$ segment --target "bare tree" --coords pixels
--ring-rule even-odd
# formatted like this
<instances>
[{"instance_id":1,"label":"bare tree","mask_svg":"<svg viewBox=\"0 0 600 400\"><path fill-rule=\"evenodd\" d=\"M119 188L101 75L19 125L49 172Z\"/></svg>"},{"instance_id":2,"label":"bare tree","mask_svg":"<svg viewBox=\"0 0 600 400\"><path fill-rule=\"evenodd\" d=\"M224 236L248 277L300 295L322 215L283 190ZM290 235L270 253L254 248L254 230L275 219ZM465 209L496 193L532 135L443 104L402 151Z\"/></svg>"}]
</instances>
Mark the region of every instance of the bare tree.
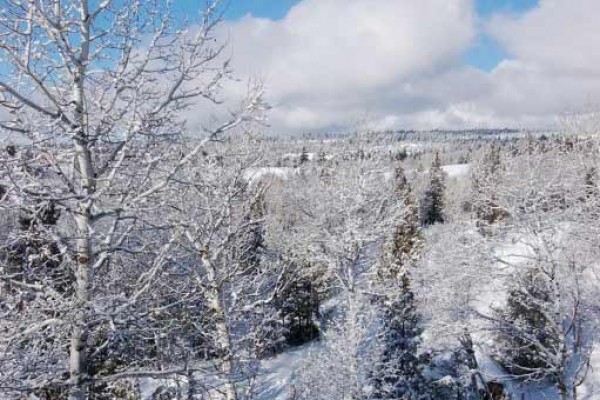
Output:
<instances>
[{"instance_id":1,"label":"bare tree","mask_svg":"<svg viewBox=\"0 0 600 400\"><path fill-rule=\"evenodd\" d=\"M183 166L195 157L202 147L225 132L259 118L264 108L260 90L252 89L239 111L232 112L230 119L205 129L204 138L187 147L168 144L181 137L185 125L180 114L199 98L218 105L218 92L230 73L227 60L222 57L223 46L213 34L219 19L218 1L208 2L198 24L189 28L177 25L170 17L169 2L129 0L59 0L37 1L5 0L0 3L0 51L4 73L0 79L0 104L10 115L0 126L18 149L2 156L4 186L3 207L9 215L14 207L21 207L40 221L39 206L51 204L62 212L56 227L32 223L60 248L60 264L74 275L70 289L60 293L48 279L24 280L21 274L1 273L11 295L3 297L2 370L2 387L9 392L29 392L55 385L68 389L69 399L85 399L90 389L93 367L89 361L110 344L110 336L99 332L116 330L118 326L126 326L132 315L152 315L151 292L168 263L177 232L154 220L153 210L159 209L164 195ZM96 380L146 376L167 376L174 372L146 361L133 370L127 362ZM19 319L20 306L27 310Z\"/></svg>"},{"instance_id":2,"label":"bare tree","mask_svg":"<svg viewBox=\"0 0 600 400\"><path fill-rule=\"evenodd\" d=\"M203 332L206 338L208 350L213 354L218 376L224 382L219 389L227 400L235 400L252 389L248 383L252 380L257 368L258 361L264 350L256 347L269 345L266 340L254 340L261 327L276 318L276 311L271 305L275 297L284 286L285 264L279 258L259 254L255 244L257 230L264 221L257 209L264 206L265 184L254 184L246 178L246 173L260 158L254 153L230 156L223 154L221 160L226 164L217 175L205 172L217 167L215 157L207 157L186 165L167 208L173 210L168 216L183 234L178 244L184 279L190 282L190 295L207 305L202 321L197 321L197 330ZM239 151L249 152L248 148Z\"/></svg>"},{"instance_id":3,"label":"bare tree","mask_svg":"<svg viewBox=\"0 0 600 400\"><path fill-rule=\"evenodd\" d=\"M517 275L509 288L506 307L496 311L490 319L496 333L497 344L494 352L498 359L511 373L528 380L548 380L554 383L561 399L578 399L578 389L586 380L590 367L590 358L596 337L590 293L583 281L589 273L589 253L574 251L569 247L574 243L557 240L560 235L558 230L550 228L541 229L538 225L523 242L531 250L522 257L527 264L514 267Z\"/></svg>"}]
</instances>

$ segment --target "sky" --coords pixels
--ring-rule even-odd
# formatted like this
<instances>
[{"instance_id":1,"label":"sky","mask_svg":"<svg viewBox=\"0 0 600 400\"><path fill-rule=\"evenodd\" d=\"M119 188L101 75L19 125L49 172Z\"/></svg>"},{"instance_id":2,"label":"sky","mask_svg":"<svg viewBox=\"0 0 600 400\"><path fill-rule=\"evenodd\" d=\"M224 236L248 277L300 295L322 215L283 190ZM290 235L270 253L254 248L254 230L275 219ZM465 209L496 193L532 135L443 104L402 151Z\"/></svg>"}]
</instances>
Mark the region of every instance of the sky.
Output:
<instances>
[{"instance_id":1,"label":"sky","mask_svg":"<svg viewBox=\"0 0 600 400\"><path fill-rule=\"evenodd\" d=\"M507 127L530 129L556 128L565 114L590 112L600 101L600 26L595 22L600 10L599 0L230 0L220 34L228 41L234 69L242 81L258 77L265 83L267 100L273 107L270 116L270 131L296 133L349 130L365 119L374 129L446 129ZM177 0L175 4L187 13L194 12L198 2L194 0ZM204 113L194 110L190 115L190 123L200 123ZM241 89L227 88L229 96L240 95Z\"/></svg>"},{"instance_id":2,"label":"sky","mask_svg":"<svg viewBox=\"0 0 600 400\"><path fill-rule=\"evenodd\" d=\"M267 18L273 20L282 20L291 8L302 0L229 0L226 10L225 18L230 21L234 21L248 15L259 18ZM506 55L502 48L482 30L477 39L465 55L465 62L477 68L489 70L498 64ZM486 18L498 13L522 13L531 9L538 5L539 0L476 0L475 5L477 15L482 18ZM194 0L181 0L181 6L191 12L198 3Z\"/></svg>"}]
</instances>

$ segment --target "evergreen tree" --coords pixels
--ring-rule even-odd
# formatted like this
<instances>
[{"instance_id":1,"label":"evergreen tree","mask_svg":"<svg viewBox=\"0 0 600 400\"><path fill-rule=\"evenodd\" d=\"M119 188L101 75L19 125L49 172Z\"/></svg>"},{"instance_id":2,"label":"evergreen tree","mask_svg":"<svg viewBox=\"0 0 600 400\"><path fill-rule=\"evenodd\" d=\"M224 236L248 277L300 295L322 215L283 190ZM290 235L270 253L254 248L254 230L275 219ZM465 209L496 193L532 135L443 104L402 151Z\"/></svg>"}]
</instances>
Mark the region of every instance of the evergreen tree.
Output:
<instances>
[{"instance_id":1,"label":"evergreen tree","mask_svg":"<svg viewBox=\"0 0 600 400\"><path fill-rule=\"evenodd\" d=\"M318 154L318 157L317 161L319 165L324 165L327 160L327 156L324 150L322 149L321 149Z\"/></svg>"},{"instance_id":2,"label":"evergreen tree","mask_svg":"<svg viewBox=\"0 0 600 400\"><path fill-rule=\"evenodd\" d=\"M584 179L585 195L585 200L589 201L598 199L600 196L600 188L598 183L599 181L598 174L598 170L593 166L587 169L585 175Z\"/></svg>"},{"instance_id":3,"label":"evergreen tree","mask_svg":"<svg viewBox=\"0 0 600 400\"><path fill-rule=\"evenodd\" d=\"M438 151L436 152L433 159L429 174L430 181L429 186L425 193L421 203L421 220L424 225L431 225L437 223L443 223L445 220L444 216L445 198L445 177L444 172L441 167L441 162Z\"/></svg>"},{"instance_id":4,"label":"evergreen tree","mask_svg":"<svg viewBox=\"0 0 600 400\"><path fill-rule=\"evenodd\" d=\"M473 371L469 367L469 358L464 349L459 347L424 353L420 357L420 361L423 366L422 373L423 380L420 387L419 400L492 400L492 398L486 397L485 390L479 391L483 386L478 387L477 383L471 380ZM499 400L502 398L494 398L493 400Z\"/></svg>"},{"instance_id":5,"label":"evergreen tree","mask_svg":"<svg viewBox=\"0 0 600 400\"><path fill-rule=\"evenodd\" d=\"M422 331L421 320L417 307L409 276L405 271L399 278L399 289L396 295L386 300L383 305L382 328L383 332L382 336L383 348L381 361L374 375L373 386L373 399L400 399L409 400L423 399L426 391L421 373L421 366L417 352Z\"/></svg>"},{"instance_id":6,"label":"evergreen tree","mask_svg":"<svg viewBox=\"0 0 600 400\"><path fill-rule=\"evenodd\" d=\"M300 164L303 164L309 161L309 156L305 146L304 148L303 146L301 153L299 161Z\"/></svg>"},{"instance_id":7,"label":"evergreen tree","mask_svg":"<svg viewBox=\"0 0 600 400\"><path fill-rule=\"evenodd\" d=\"M250 205L250 209L248 215L247 237L244 250L243 261L247 266L257 268L260 261L260 258L265 248L265 237L263 220L266 214L266 203L263 191L260 191Z\"/></svg>"},{"instance_id":8,"label":"evergreen tree","mask_svg":"<svg viewBox=\"0 0 600 400\"><path fill-rule=\"evenodd\" d=\"M297 279L284 290L276 301L276 305L279 309L285 330L285 340L287 345L292 346L298 346L315 339L319 334L318 328L314 321L314 316L318 314L318 297L316 291L311 282L307 279Z\"/></svg>"},{"instance_id":9,"label":"evergreen tree","mask_svg":"<svg viewBox=\"0 0 600 400\"><path fill-rule=\"evenodd\" d=\"M600 217L600 189L598 171L596 167L593 166L586 169L584 180L583 194L578 199L584 203L583 208L584 212L593 219Z\"/></svg>"},{"instance_id":10,"label":"evergreen tree","mask_svg":"<svg viewBox=\"0 0 600 400\"><path fill-rule=\"evenodd\" d=\"M417 352L422 330L421 319L411 285L408 269L417 259L423 240L419 228L418 211L412 196L412 190L401 167L396 168L396 192L404 207L402 219L397 225L379 266L378 275L386 289L387 294L383 300L381 308L382 316L382 342L383 348L380 362L374 374L373 387L373 399L411 399L424 398L418 395L424 393L423 380L421 374L421 367Z\"/></svg>"},{"instance_id":11,"label":"evergreen tree","mask_svg":"<svg viewBox=\"0 0 600 400\"><path fill-rule=\"evenodd\" d=\"M381 280L386 281L397 282L406 265L415 261L423 241L419 226L419 220L418 209L415 204L410 183L407 180L402 167L398 166L395 171L396 181L396 193L399 199L403 204L403 210L402 219L398 222L390 240L386 245L387 249L384 250L383 259L379 265L378 276Z\"/></svg>"},{"instance_id":12,"label":"evergreen tree","mask_svg":"<svg viewBox=\"0 0 600 400\"><path fill-rule=\"evenodd\" d=\"M548 362L548 356L545 349L557 349L559 333L556 329L556 323L550 319L552 306L555 300L553 296L552 284L540 270L535 267L518 276L508 294L507 303L504 309L495 311L497 333L497 346L495 350L495 357L507 370L516 375L527 375L535 377L542 377L551 366Z\"/></svg>"},{"instance_id":13,"label":"evergreen tree","mask_svg":"<svg viewBox=\"0 0 600 400\"><path fill-rule=\"evenodd\" d=\"M486 225L490 225L499 222L508 216L508 213L500 206L500 202L498 190L500 186L505 168L502 162L501 147L492 144L487 152L478 166L478 170L472 175L473 204L472 208L479 225L481 229Z\"/></svg>"}]
</instances>

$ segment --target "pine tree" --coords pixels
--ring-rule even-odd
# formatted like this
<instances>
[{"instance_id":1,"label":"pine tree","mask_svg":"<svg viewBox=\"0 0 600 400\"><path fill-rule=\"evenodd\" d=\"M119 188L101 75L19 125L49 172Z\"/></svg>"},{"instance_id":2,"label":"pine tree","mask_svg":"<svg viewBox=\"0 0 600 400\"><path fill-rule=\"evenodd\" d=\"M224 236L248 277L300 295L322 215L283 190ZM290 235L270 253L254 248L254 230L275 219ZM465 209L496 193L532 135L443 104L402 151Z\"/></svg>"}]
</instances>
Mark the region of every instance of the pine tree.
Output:
<instances>
[{"instance_id":1,"label":"pine tree","mask_svg":"<svg viewBox=\"0 0 600 400\"><path fill-rule=\"evenodd\" d=\"M463 348L448 348L441 350L423 353L420 357L420 361L423 366L422 373L423 380L420 387L419 400L493 400L478 390L483 386L467 378L474 373L469 367L469 357ZM494 400L499 400L502 398L494 398Z\"/></svg>"},{"instance_id":2,"label":"pine tree","mask_svg":"<svg viewBox=\"0 0 600 400\"><path fill-rule=\"evenodd\" d=\"M508 214L500 205L498 189L500 185L505 168L502 161L501 148L492 144L472 177L473 203L472 208L480 228L496 223L506 218Z\"/></svg>"},{"instance_id":3,"label":"pine tree","mask_svg":"<svg viewBox=\"0 0 600 400\"><path fill-rule=\"evenodd\" d=\"M373 376L373 390L370 398L377 399L423 400L430 399L435 392L421 373L426 365L425 360L419 357L418 352L423 330L421 318L412 288L409 273L403 272L399 279L399 289L395 295L387 298L383 304L382 327L382 342L383 348L380 361L376 366Z\"/></svg>"},{"instance_id":4,"label":"pine tree","mask_svg":"<svg viewBox=\"0 0 600 400\"><path fill-rule=\"evenodd\" d=\"M506 307L495 312L496 323L498 332L495 356L502 365L513 374L518 375L528 374L535 377L544 374L544 370L550 370L547 354L543 354L545 349L558 348L557 341L559 334L555 328L555 323L549 319L551 307L554 302L552 287L546 276L535 267L518 276L508 294Z\"/></svg>"},{"instance_id":5,"label":"pine tree","mask_svg":"<svg viewBox=\"0 0 600 400\"><path fill-rule=\"evenodd\" d=\"M421 220L424 225L431 225L437 223L443 223L445 220L444 216L445 200L445 177L444 172L441 167L441 162L438 151L436 152L433 159L429 174L430 180L429 186L425 193L421 203L421 212L422 216Z\"/></svg>"},{"instance_id":6,"label":"pine tree","mask_svg":"<svg viewBox=\"0 0 600 400\"><path fill-rule=\"evenodd\" d=\"M387 249L384 252L382 261L379 265L378 276L381 280L386 281L397 282L406 265L415 261L423 241L423 238L419 228L419 220L418 209L415 204L410 183L407 180L402 167L398 166L395 171L396 181L396 194L398 198L403 204L403 212L402 219L398 222L390 240L386 245Z\"/></svg>"},{"instance_id":7,"label":"pine tree","mask_svg":"<svg viewBox=\"0 0 600 400\"><path fill-rule=\"evenodd\" d=\"M597 219L600 215L600 189L598 171L596 167L592 166L587 168L585 174L583 192L579 199L580 201L584 203L583 210L591 219Z\"/></svg>"},{"instance_id":8,"label":"pine tree","mask_svg":"<svg viewBox=\"0 0 600 400\"><path fill-rule=\"evenodd\" d=\"M287 345L292 346L296 346L301 345L314 339L319 335L319 331L314 321L314 317L318 312L318 297L314 287L308 279L297 279L289 285L277 300L276 306L279 308L285 331L285 340Z\"/></svg>"},{"instance_id":9,"label":"pine tree","mask_svg":"<svg viewBox=\"0 0 600 400\"><path fill-rule=\"evenodd\" d=\"M417 352L422 331L421 320L417 307L409 276L405 271L399 278L399 289L396 295L386 300L383 305L382 328L383 332L382 336L383 348L381 361L374 375L373 386L373 399L400 399L411 400L422 399L425 391L423 379L421 375L421 366Z\"/></svg>"},{"instance_id":10,"label":"pine tree","mask_svg":"<svg viewBox=\"0 0 600 400\"><path fill-rule=\"evenodd\" d=\"M600 188L598 182L599 182L598 171L595 166L587 168L584 179L585 200L590 201L598 199L600 196Z\"/></svg>"},{"instance_id":11,"label":"pine tree","mask_svg":"<svg viewBox=\"0 0 600 400\"><path fill-rule=\"evenodd\" d=\"M421 367L417 352L422 331L421 319L411 285L408 269L417 259L423 239L419 229L418 211L412 196L412 190L401 167L396 168L396 192L404 207L402 219L397 225L379 267L378 274L382 284L386 289L381 308L382 316L382 341L383 349L380 362L375 371L373 383L373 399L417 399L423 390L423 380L421 376Z\"/></svg>"},{"instance_id":12,"label":"pine tree","mask_svg":"<svg viewBox=\"0 0 600 400\"><path fill-rule=\"evenodd\" d=\"M322 149L321 149L318 154L318 157L317 161L319 165L324 165L327 160L327 156L324 150Z\"/></svg>"},{"instance_id":13,"label":"pine tree","mask_svg":"<svg viewBox=\"0 0 600 400\"><path fill-rule=\"evenodd\" d=\"M299 164L303 164L309 161L309 156L305 146L304 148L303 146L299 160Z\"/></svg>"},{"instance_id":14,"label":"pine tree","mask_svg":"<svg viewBox=\"0 0 600 400\"><path fill-rule=\"evenodd\" d=\"M248 220L249 224L247 232L247 236L246 245L244 249L243 262L249 267L256 268L260 262L260 258L265 248L265 237L263 220L266 214L266 202L263 191L260 191L250 205L250 209L248 215Z\"/></svg>"}]
</instances>

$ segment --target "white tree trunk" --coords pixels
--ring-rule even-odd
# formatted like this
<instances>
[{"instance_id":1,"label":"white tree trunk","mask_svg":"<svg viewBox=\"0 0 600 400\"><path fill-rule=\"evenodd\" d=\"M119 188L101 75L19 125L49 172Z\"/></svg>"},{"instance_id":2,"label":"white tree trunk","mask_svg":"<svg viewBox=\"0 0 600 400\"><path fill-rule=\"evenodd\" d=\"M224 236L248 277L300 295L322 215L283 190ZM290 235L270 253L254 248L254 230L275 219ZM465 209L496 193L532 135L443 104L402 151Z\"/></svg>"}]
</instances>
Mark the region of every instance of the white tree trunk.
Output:
<instances>
[{"instance_id":1,"label":"white tree trunk","mask_svg":"<svg viewBox=\"0 0 600 400\"><path fill-rule=\"evenodd\" d=\"M237 400L237 395L235 385L233 378L233 372L232 349L230 337L225 318L225 314L222 306L221 306L214 310L217 314L216 330L218 335L219 345L224 353L222 361L222 371L226 379L224 390L226 400Z\"/></svg>"},{"instance_id":2,"label":"white tree trunk","mask_svg":"<svg viewBox=\"0 0 600 400\"><path fill-rule=\"evenodd\" d=\"M237 400L235 384L233 378L233 350L227 322L227 317L222 299L223 299L223 293L221 293L223 285L218 281L216 271L212 263L209 258L207 249L202 249L202 261L207 272L207 276L210 286L206 291L206 297L211 308L215 314L216 340L222 354L222 372L225 378L224 392L226 400Z\"/></svg>"},{"instance_id":3,"label":"white tree trunk","mask_svg":"<svg viewBox=\"0 0 600 400\"><path fill-rule=\"evenodd\" d=\"M86 360L88 329L89 297L90 270L89 268L90 262L89 217L86 210L82 210L82 214L76 216L76 221L80 238L77 239L76 269L75 273L76 277L76 286L75 317L74 324L71 335L70 354L70 379L71 389L69 395L69 400L83 400L87 398L86 392L87 378L87 364Z\"/></svg>"},{"instance_id":4,"label":"white tree trunk","mask_svg":"<svg viewBox=\"0 0 600 400\"><path fill-rule=\"evenodd\" d=\"M73 95L74 117L76 125L74 132L75 156L75 176L80 178L81 192L84 197L77 206L77 212L74 217L77 228L75 263L75 275L76 281L75 292L75 318L72 332L70 348L70 377L71 389L69 393L69 400L85 400L87 396L88 382L88 367L86 358L90 304L91 260L92 251L90 238L92 198L95 189L94 174L87 133L85 129L86 123L85 85L86 71L89 55L90 31L90 20L88 0L81 0L80 4L81 32L81 49L73 80Z\"/></svg>"},{"instance_id":5,"label":"white tree trunk","mask_svg":"<svg viewBox=\"0 0 600 400\"><path fill-rule=\"evenodd\" d=\"M80 400L86 398L85 389L87 378L87 365L85 357L87 350L88 320L90 309L91 255L92 251L90 238L91 226L91 209L93 202L90 198L84 200L78 205L77 212L74 217L77 228L77 233L75 253L75 318L71 337L70 356L70 377L72 388L69 396L69 400ZM94 190L94 180L91 157L85 138L79 135L83 135L83 127L76 135L76 168L81 180L82 192L87 197L92 195Z\"/></svg>"}]
</instances>

